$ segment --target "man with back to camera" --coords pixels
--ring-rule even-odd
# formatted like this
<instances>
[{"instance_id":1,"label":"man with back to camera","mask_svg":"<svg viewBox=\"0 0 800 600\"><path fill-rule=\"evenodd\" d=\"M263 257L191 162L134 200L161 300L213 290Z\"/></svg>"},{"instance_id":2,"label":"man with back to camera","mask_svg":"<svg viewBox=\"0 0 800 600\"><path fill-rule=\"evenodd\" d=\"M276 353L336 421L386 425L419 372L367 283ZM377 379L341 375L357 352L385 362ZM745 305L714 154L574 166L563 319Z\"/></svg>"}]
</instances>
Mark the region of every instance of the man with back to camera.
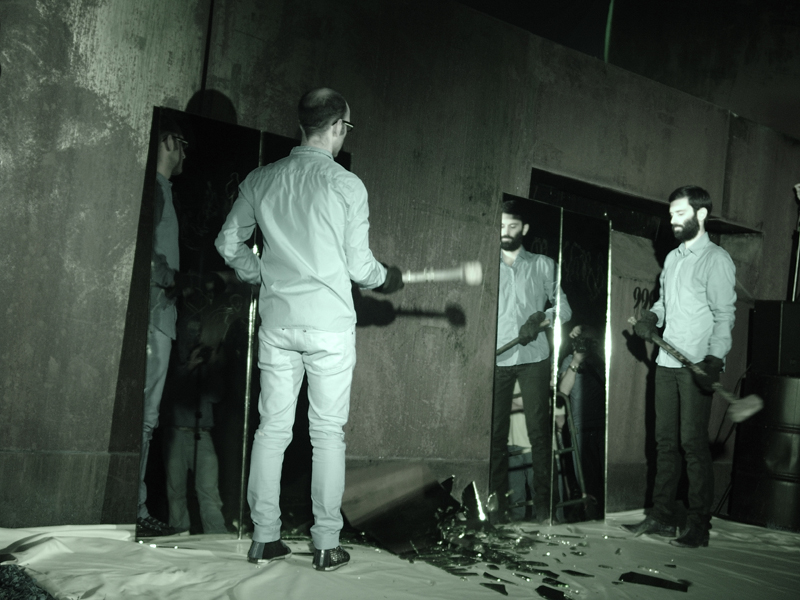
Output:
<instances>
[{"instance_id":1,"label":"man with back to camera","mask_svg":"<svg viewBox=\"0 0 800 600\"><path fill-rule=\"evenodd\" d=\"M160 117L156 181L154 199L154 226L150 276L150 305L146 357L146 368L137 521L137 535L143 537L170 535L184 531L170 526L151 516L146 506L147 490L144 480L148 460L150 443L158 421L160 405L169 364L172 342L176 337L177 310L175 306L177 291L185 286L185 279L179 272L179 240L178 219L173 203L171 178L182 173L187 143L174 119L162 113Z\"/></svg>"},{"instance_id":2,"label":"man with back to camera","mask_svg":"<svg viewBox=\"0 0 800 600\"><path fill-rule=\"evenodd\" d=\"M254 170L240 186L238 196L217 239L216 248L242 281L260 285L259 367L261 371L260 422L254 438L247 498L255 528L247 560L256 563L285 558L292 552L280 539L280 480L284 451L290 442L298 393L305 370L308 378L309 430L313 448L311 493L314 518L311 534L315 549L312 565L316 570L331 571L349 562L349 555L338 543L343 522L340 511L345 479L345 448L343 428L348 418L351 382L355 360L355 316L350 279L360 287L390 294L404 287L398 267L385 267L374 258L369 248L367 191L359 178L334 162L352 126L349 106L341 94L325 87L309 91L300 100L298 110L302 141L287 158ZM245 244L258 224L264 239L261 261Z\"/></svg>"},{"instance_id":3,"label":"man with back to camera","mask_svg":"<svg viewBox=\"0 0 800 600\"><path fill-rule=\"evenodd\" d=\"M639 337L649 341L659 326L666 324L662 338L702 368L707 377L698 377L667 353L660 350L656 359L655 424L657 467L653 495L654 508L642 522L624 527L637 535L646 533L672 537L676 535L676 495L681 472L679 441L685 455L689 485L686 527L678 538L670 541L673 546L694 548L708 545L714 477L708 435L713 383L717 382L724 365L724 360L731 347L731 334L735 317L735 267L728 253L710 241L705 224L713 206L708 192L698 186L683 186L669 196L671 223L674 235L682 244L667 255L660 278L660 296L651 309L643 312L633 329Z\"/></svg>"},{"instance_id":4,"label":"man with back to camera","mask_svg":"<svg viewBox=\"0 0 800 600\"><path fill-rule=\"evenodd\" d=\"M551 371L549 342L544 332L555 319L556 296L560 303L560 318L562 323L571 319L571 310L565 294L558 288L556 263L549 257L531 253L522 248L522 240L530 228L525 209L518 200L504 201L501 230L501 254L498 304L497 345L498 349L519 336L520 343L496 357L493 410L490 491L498 496L500 520L504 520L507 508L508 468L507 444L512 397L515 381L519 380L530 444L534 481L534 505L536 522L544 522L550 519L550 488L552 461L552 429L550 417L550 393ZM544 311L547 301L553 306Z\"/></svg>"}]
</instances>

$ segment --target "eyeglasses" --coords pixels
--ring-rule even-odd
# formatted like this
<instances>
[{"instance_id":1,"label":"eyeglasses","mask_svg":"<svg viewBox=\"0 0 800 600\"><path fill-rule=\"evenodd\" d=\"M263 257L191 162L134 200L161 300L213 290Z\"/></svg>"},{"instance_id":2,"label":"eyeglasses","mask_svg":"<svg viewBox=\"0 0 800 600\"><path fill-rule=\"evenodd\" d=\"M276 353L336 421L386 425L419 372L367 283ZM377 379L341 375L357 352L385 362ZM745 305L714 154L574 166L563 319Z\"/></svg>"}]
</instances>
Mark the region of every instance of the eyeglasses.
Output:
<instances>
[{"instance_id":1,"label":"eyeglasses","mask_svg":"<svg viewBox=\"0 0 800 600\"><path fill-rule=\"evenodd\" d=\"M165 142L167 138L171 136L175 141L181 144L183 151L187 149L189 144L187 140L173 133L169 133L164 135L161 141Z\"/></svg>"},{"instance_id":2,"label":"eyeglasses","mask_svg":"<svg viewBox=\"0 0 800 600\"><path fill-rule=\"evenodd\" d=\"M353 124L346 120L342 119L342 123L344 124L347 129L347 131L348 133L353 130L354 126Z\"/></svg>"}]
</instances>

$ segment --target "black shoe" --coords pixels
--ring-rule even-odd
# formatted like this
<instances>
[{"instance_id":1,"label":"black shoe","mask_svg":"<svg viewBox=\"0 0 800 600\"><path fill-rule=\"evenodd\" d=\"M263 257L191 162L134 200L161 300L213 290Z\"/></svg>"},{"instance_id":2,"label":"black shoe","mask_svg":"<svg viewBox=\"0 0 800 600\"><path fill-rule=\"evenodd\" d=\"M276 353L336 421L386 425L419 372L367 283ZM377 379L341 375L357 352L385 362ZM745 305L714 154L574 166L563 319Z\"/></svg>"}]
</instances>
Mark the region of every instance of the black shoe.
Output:
<instances>
[{"instance_id":1,"label":"black shoe","mask_svg":"<svg viewBox=\"0 0 800 600\"><path fill-rule=\"evenodd\" d=\"M634 524L623 524L622 527L626 530L638 536L644 534L658 535L665 537L675 537L677 528L673 525L668 525L659 521L653 517L648 516L641 522Z\"/></svg>"},{"instance_id":2,"label":"black shoe","mask_svg":"<svg viewBox=\"0 0 800 600\"><path fill-rule=\"evenodd\" d=\"M252 563L268 563L272 561L288 558L291 554L291 550L281 539L266 543L253 541L247 555L248 561Z\"/></svg>"},{"instance_id":3,"label":"black shoe","mask_svg":"<svg viewBox=\"0 0 800 600\"><path fill-rule=\"evenodd\" d=\"M147 517L141 518L137 518L136 529L136 533L137 537L149 537L170 536L187 534L188 530L172 527L148 515Z\"/></svg>"},{"instance_id":4,"label":"black shoe","mask_svg":"<svg viewBox=\"0 0 800 600\"><path fill-rule=\"evenodd\" d=\"M312 564L314 569L322 571L332 571L344 565L348 564L350 557L349 553L344 550L340 545L335 548L326 550L315 550Z\"/></svg>"},{"instance_id":5,"label":"black shoe","mask_svg":"<svg viewBox=\"0 0 800 600\"><path fill-rule=\"evenodd\" d=\"M687 548L707 547L709 542L709 534L705 527L697 524L689 523L686 529L681 536L668 542L673 546Z\"/></svg>"}]
</instances>

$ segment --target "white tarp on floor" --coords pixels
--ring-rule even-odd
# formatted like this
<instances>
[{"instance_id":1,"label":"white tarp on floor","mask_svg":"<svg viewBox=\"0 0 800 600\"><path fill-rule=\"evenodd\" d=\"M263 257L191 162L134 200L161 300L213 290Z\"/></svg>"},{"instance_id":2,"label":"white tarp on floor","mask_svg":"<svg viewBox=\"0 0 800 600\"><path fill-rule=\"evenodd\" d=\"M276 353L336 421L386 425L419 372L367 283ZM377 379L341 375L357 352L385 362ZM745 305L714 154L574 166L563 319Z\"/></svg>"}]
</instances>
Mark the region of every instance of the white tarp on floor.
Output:
<instances>
[{"instance_id":1,"label":"white tarp on floor","mask_svg":"<svg viewBox=\"0 0 800 600\"><path fill-rule=\"evenodd\" d=\"M370 546L350 545L351 563L335 572L322 573L312 570L308 542L299 539L288 542L294 553L289 559L262 566L251 565L244 558L250 543L219 536L186 536L159 540L156 546L132 542L133 526L67 526L29 529L0 529L0 555L4 555L4 564L17 564L57 599L103 599L168 598L174 600L250 600L279 599L360 600L421 598L459 600L500 598L502 594L479 584L492 582L484 573L505 580L508 598L540 597L537 591L545 577L531 574L528 582L501 566L495 570L483 562L467 568L474 576L457 576L420 561L411 562ZM525 524L517 530L537 541L529 552L519 555L520 560L545 562L564 587L553 588L571 598L655 599L687 597L712 600L800 598L800 534L771 530L714 519L709 548L675 549L662 538L645 536L635 539L619 528L619 524L641 520L641 511L610 515L605 523L600 522L539 528ZM684 580L690 583L687 593L631 583L619 583L620 576L630 571L674 581ZM570 576L565 570L579 571L593 577Z\"/></svg>"}]
</instances>

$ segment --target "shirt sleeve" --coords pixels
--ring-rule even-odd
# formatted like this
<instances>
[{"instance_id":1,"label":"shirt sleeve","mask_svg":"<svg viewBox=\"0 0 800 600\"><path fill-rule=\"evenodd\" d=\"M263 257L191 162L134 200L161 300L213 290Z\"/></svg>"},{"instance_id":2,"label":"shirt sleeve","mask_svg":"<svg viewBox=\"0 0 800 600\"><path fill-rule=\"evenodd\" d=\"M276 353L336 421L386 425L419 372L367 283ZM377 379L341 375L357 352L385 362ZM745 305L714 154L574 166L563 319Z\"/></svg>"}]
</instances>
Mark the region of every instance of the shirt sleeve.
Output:
<instances>
[{"instance_id":1,"label":"shirt sleeve","mask_svg":"<svg viewBox=\"0 0 800 600\"><path fill-rule=\"evenodd\" d=\"M369 212L366 188L360 180L355 178L352 188L348 190L349 196L348 210L344 246L348 270L350 278L362 289L372 289L378 287L384 283L386 276L386 268L375 259L369 247Z\"/></svg>"},{"instance_id":2,"label":"shirt sleeve","mask_svg":"<svg viewBox=\"0 0 800 600\"><path fill-rule=\"evenodd\" d=\"M572 311L566 295L563 291L557 284L557 264L552 259L548 259L545 268L545 291L547 298L552 306L548 309L545 312L552 325L555 321L556 307L556 303L559 302L559 310L560 322L564 323L570 320L572 316Z\"/></svg>"},{"instance_id":3,"label":"shirt sleeve","mask_svg":"<svg viewBox=\"0 0 800 600\"><path fill-rule=\"evenodd\" d=\"M665 291L665 271L667 270L669 257L668 256L659 278L659 296L652 306L649 310L657 316L657 327L662 327L664 323L665 315L664 297Z\"/></svg>"},{"instance_id":4,"label":"shirt sleeve","mask_svg":"<svg viewBox=\"0 0 800 600\"><path fill-rule=\"evenodd\" d=\"M150 279L151 285L158 287L165 288L169 287L174 281L176 271L169 266L166 256L156 251L155 246L156 246L155 233L158 226L162 219L165 203L164 195L160 185L157 182L155 186L154 201L153 238L151 254L151 260Z\"/></svg>"},{"instance_id":5,"label":"shirt sleeve","mask_svg":"<svg viewBox=\"0 0 800 600\"><path fill-rule=\"evenodd\" d=\"M732 338L731 334L735 320L735 304L737 297L735 291L735 266L729 255L723 251L713 253L709 260L706 293L709 307L713 317L713 327L708 348L708 354L720 358L724 359L732 347Z\"/></svg>"},{"instance_id":6,"label":"shirt sleeve","mask_svg":"<svg viewBox=\"0 0 800 600\"><path fill-rule=\"evenodd\" d=\"M558 289L558 294L560 321L562 324L568 322L572 317L572 311L566 295L560 287Z\"/></svg>"},{"instance_id":7,"label":"shirt sleeve","mask_svg":"<svg viewBox=\"0 0 800 600\"><path fill-rule=\"evenodd\" d=\"M215 246L227 265L234 269L238 278L242 281L256 285L261 284L261 278L259 258L245 242L250 239L257 223L253 204L250 199L245 186L247 179L240 187L239 195L226 219L220 232L215 241Z\"/></svg>"}]
</instances>

